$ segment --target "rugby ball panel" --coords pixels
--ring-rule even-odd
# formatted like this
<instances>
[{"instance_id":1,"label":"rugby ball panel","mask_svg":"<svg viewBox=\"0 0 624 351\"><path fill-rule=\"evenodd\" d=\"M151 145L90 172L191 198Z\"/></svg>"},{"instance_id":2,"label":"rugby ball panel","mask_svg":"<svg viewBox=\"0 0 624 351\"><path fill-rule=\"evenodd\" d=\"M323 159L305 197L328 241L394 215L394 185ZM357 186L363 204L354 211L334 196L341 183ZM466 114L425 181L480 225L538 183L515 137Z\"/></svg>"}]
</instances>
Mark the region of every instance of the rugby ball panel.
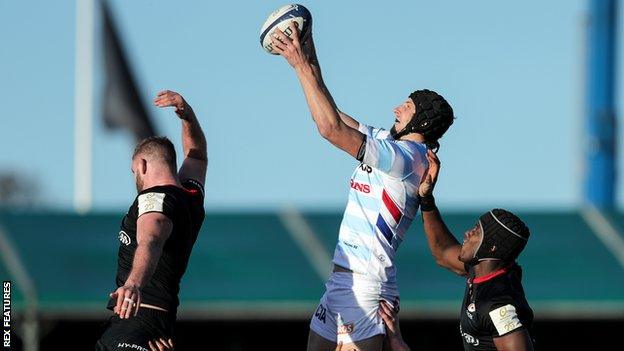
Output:
<instances>
[{"instance_id":1,"label":"rugby ball panel","mask_svg":"<svg viewBox=\"0 0 624 351\"><path fill-rule=\"evenodd\" d=\"M277 55L272 46L270 33L271 33L277 28L285 32L286 35L290 37L292 34L288 29L289 24L293 21L297 23L300 33L301 38L305 37L311 26L312 17L308 9L301 5L297 4L290 4L282 7L270 14L268 18L263 25L261 29L260 42L263 48L268 52L272 54Z\"/></svg>"}]
</instances>

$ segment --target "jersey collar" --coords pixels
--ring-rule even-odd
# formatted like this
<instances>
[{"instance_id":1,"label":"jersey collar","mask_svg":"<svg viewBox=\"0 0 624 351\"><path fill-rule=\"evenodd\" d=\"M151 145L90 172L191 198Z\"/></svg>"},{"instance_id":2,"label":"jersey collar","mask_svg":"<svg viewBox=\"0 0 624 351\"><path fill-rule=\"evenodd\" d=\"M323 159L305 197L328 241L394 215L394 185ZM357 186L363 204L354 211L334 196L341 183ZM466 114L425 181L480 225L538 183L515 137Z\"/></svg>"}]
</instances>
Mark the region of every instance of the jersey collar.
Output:
<instances>
[{"instance_id":1,"label":"jersey collar","mask_svg":"<svg viewBox=\"0 0 624 351\"><path fill-rule=\"evenodd\" d=\"M472 279L471 283L477 284L485 282L490 280L507 272L508 268L506 267L501 269L500 269L486 275Z\"/></svg>"}]
</instances>

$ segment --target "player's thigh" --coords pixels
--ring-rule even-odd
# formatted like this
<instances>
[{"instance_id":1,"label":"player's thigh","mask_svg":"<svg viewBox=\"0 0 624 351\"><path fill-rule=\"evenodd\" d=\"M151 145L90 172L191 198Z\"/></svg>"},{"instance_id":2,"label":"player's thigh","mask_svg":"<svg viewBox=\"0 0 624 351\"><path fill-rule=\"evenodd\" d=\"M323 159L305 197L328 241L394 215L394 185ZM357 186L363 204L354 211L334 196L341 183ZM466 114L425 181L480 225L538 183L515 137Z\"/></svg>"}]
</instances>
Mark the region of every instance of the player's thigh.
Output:
<instances>
[{"instance_id":1,"label":"player's thigh","mask_svg":"<svg viewBox=\"0 0 624 351\"><path fill-rule=\"evenodd\" d=\"M381 334L369 338L351 343L343 344L339 351L381 351L383 346L384 336L385 335ZM332 341L328 340L311 330L310 329L307 351L332 351L336 350L336 343Z\"/></svg>"},{"instance_id":2,"label":"player's thigh","mask_svg":"<svg viewBox=\"0 0 624 351\"><path fill-rule=\"evenodd\" d=\"M110 324L96 345L96 350L123 350L134 349L138 350L149 349L148 341L154 338L152 334L146 330L145 325L136 318L130 318L132 319L121 320L117 320Z\"/></svg>"},{"instance_id":3,"label":"player's thigh","mask_svg":"<svg viewBox=\"0 0 624 351\"><path fill-rule=\"evenodd\" d=\"M352 343L343 344L341 351L381 351L383 346L384 336L383 334L379 334L365 339L356 341Z\"/></svg>"},{"instance_id":4,"label":"player's thigh","mask_svg":"<svg viewBox=\"0 0 624 351\"><path fill-rule=\"evenodd\" d=\"M336 343L325 338L310 329L309 334L307 348L308 351L334 351L336 347Z\"/></svg>"}]
</instances>

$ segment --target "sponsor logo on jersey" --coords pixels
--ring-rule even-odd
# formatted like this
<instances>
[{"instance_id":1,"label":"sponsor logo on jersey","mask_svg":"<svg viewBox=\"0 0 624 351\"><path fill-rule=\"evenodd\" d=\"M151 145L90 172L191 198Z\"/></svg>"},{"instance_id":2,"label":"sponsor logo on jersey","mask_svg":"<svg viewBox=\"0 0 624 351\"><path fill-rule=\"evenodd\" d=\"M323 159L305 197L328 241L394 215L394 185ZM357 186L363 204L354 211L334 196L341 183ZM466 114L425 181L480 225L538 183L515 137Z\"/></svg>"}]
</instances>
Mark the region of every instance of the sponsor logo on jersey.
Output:
<instances>
[{"instance_id":1,"label":"sponsor logo on jersey","mask_svg":"<svg viewBox=\"0 0 624 351\"><path fill-rule=\"evenodd\" d=\"M499 334L502 335L514 330L523 326L519 319L517 315L516 310L514 306L509 304L493 310L489 312L490 317Z\"/></svg>"},{"instance_id":2,"label":"sponsor logo on jersey","mask_svg":"<svg viewBox=\"0 0 624 351\"><path fill-rule=\"evenodd\" d=\"M142 351L149 351L148 349L139 345L133 344L129 344L124 342L120 342L119 344L118 342L117 348L125 348Z\"/></svg>"},{"instance_id":3,"label":"sponsor logo on jersey","mask_svg":"<svg viewBox=\"0 0 624 351\"><path fill-rule=\"evenodd\" d=\"M471 303L468 307L468 311L471 312L475 312L476 308L474 303Z\"/></svg>"},{"instance_id":4,"label":"sponsor logo on jersey","mask_svg":"<svg viewBox=\"0 0 624 351\"><path fill-rule=\"evenodd\" d=\"M462 333L461 331L462 336L466 342L467 343L472 345L477 346L480 344L478 339L469 334L462 331Z\"/></svg>"},{"instance_id":5,"label":"sponsor logo on jersey","mask_svg":"<svg viewBox=\"0 0 624 351\"><path fill-rule=\"evenodd\" d=\"M354 330L354 326L353 322L351 322L338 326L338 334L349 334L353 332Z\"/></svg>"},{"instance_id":6,"label":"sponsor logo on jersey","mask_svg":"<svg viewBox=\"0 0 624 351\"><path fill-rule=\"evenodd\" d=\"M315 312L315 317L325 324L326 320L326 308L322 305L320 304Z\"/></svg>"},{"instance_id":7,"label":"sponsor logo on jersey","mask_svg":"<svg viewBox=\"0 0 624 351\"><path fill-rule=\"evenodd\" d=\"M356 190L367 194L370 193L371 189L369 184L360 183L355 181L352 178L350 181L350 186L351 188Z\"/></svg>"},{"instance_id":8,"label":"sponsor logo on jersey","mask_svg":"<svg viewBox=\"0 0 624 351\"><path fill-rule=\"evenodd\" d=\"M131 240L129 236L126 232L122 230L122 231L119 232L118 237L119 241L123 244L127 246L131 243Z\"/></svg>"},{"instance_id":9,"label":"sponsor logo on jersey","mask_svg":"<svg viewBox=\"0 0 624 351\"><path fill-rule=\"evenodd\" d=\"M466 314L472 321L474 317L473 313L476 311L475 305L476 304L472 303L467 307Z\"/></svg>"},{"instance_id":10,"label":"sponsor logo on jersey","mask_svg":"<svg viewBox=\"0 0 624 351\"><path fill-rule=\"evenodd\" d=\"M347 246L357 250L359 247L359 246L350 242L344 241L343 239L343 243Z\"/></svg>"},{"instance_id":11,"label":"sponsor logo on jersey","mask_svg":"<svg viewBox=\"0 0 624 351\"><path fill-rule=\"evenodd\" d=\"M363 171L368 172L366 173L370 173L372 172L372 168L369 166L363 163L360 165L360 169Z\"/></svg>"}]
</instances>

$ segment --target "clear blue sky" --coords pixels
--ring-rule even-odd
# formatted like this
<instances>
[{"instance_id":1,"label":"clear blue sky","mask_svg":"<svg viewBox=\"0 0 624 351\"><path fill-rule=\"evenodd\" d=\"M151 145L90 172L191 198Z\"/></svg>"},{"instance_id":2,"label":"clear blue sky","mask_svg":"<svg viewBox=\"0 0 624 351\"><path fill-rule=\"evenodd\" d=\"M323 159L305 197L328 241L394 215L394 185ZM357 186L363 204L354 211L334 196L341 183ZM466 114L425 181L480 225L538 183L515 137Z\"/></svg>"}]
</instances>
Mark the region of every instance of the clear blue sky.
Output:
<instances>
[{"instance_id":1,"label":"clear blue sky","mask_svg":"<svg viewBox=\"0 0 624 351\"><path fill-rule=\"evenodd\" d=\"M327 85L341 109L368 124L389 127L393 120L392 109L414 89L431 88L443 94L454 108L457 120L441 142L442 175L438 188L439 202L455 208L512 207L572 207L580 204L583 136L583 23L586 1L536 1L508 2L488 1L303 1L312 12L317 49ZM266 16L284 1L184 1L116 0L111 2L146 103L161 89L179 90L196 110L208 138L210 160L206 204L209 209L273 209L288 204L315 209L340 209L346 202L348 179L357 162L322 139L316 132L295 74L283 59L266 54L259 45L259 30ZM65 209L72 208L75 33L75 1L1 1L0 6L0 100L3 106L0 132L0 170L15 169L39 180L44 206ZM117 210L128 207L136 192L129 168L132 140L128 132L104 130L98 113L102 80L97 79L94 157L94 209ZM149 105L160 131L179 143L179 123L172 111L160 111ZM622 186L617 197L622 205ZM621 34L618 45L622 56Z\"/></svg>"}]
</instances>

